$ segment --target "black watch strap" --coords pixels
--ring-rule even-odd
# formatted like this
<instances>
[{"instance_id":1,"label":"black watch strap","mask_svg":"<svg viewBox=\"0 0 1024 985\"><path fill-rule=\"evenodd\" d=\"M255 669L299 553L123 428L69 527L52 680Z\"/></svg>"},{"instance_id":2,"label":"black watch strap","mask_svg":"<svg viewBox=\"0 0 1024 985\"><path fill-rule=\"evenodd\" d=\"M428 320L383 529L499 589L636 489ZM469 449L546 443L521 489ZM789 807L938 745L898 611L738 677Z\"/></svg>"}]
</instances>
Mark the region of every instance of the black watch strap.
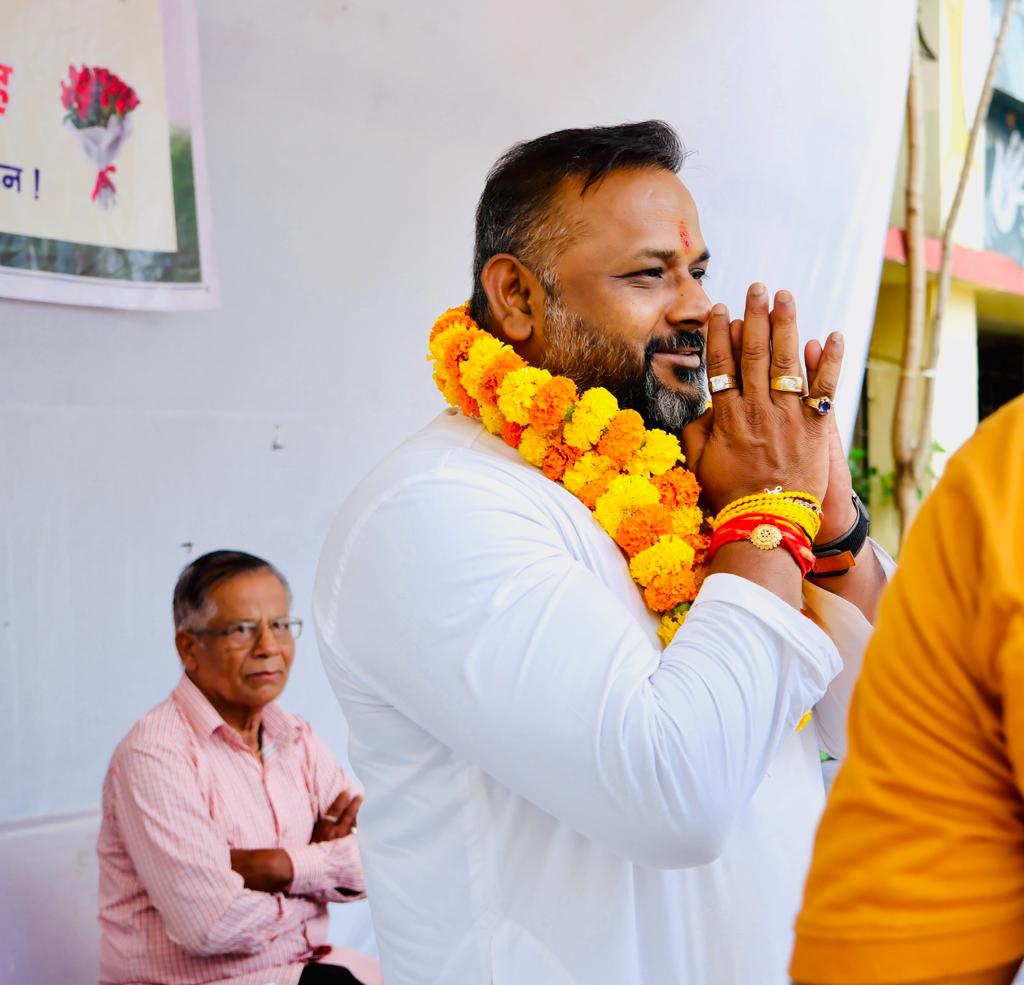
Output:
<instances>
[{"instance_id":1,"label":"black watch strap","mask_svg":"<svg viewBox=\"0 0 1024 985\"><path fill-rule=\"evenodd\" d=\"M840 537L820 545L814 545L813 552L817 560L809 575L814 578L834 577L844 574L856 565L855 559L865 544L870 530L870 518L860 498L854 493L851 500L858 514L854 525Z\"/></svg>"}]
</instances>

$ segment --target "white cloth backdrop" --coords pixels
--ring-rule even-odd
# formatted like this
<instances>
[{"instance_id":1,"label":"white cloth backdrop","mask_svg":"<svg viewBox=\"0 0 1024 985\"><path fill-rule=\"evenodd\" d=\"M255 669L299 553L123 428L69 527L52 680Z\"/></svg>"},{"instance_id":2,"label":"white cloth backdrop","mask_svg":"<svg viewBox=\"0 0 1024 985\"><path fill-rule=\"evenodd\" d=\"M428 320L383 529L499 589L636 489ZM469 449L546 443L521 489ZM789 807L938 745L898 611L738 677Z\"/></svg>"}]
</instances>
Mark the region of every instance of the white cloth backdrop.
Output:
<instances>
[{"instance_id":1,"label":"white cloth backdrop","mask_svg":"<svg viewBox=\"0 0 1024 985\"><path fill-rule=\"evenodd\" d=\"M0 302L0 664L4 669L0 716L8 728L0 756L0 819L94 807L110 750L134 720L168 693L179 673L171 641L169 593L179 568L198 553L221 545L245 548L272 558L293 580L297 614L307 617L310 583L323 533L338 504L369 465L440 407L424 361L425 335L435 313L467 296L474 205L488 166L511 142L556 128L659 117L675 125L694 154L683 173L698 202L713 257L708 292L736 308L753 278L796 292L804 333L848 332L851 367L839 409L851 421L872 315L898 146L913 7L909 0L835 4L652 1L640 6L577 0L370 2L225 0L198 5L211 193L223 290L221 311L183 314L126 313ZM303 638L285 704L307 717L342 757L346 730L323 675L311 633ZM358 944L369 932L365 908L335 908L336 933Z\"/></svg>"}]
</instances>

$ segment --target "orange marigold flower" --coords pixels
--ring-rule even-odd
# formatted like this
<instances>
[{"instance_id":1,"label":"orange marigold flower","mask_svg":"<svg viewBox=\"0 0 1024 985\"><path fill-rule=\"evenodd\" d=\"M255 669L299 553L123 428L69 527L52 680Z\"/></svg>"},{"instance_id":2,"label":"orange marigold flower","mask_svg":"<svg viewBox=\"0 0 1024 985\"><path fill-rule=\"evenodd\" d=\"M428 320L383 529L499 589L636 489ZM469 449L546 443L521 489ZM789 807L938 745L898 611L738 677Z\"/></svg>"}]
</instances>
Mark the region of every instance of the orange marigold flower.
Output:
<instances>
[{"instance_id":1,"label":"orange marigold flower","mask_svg":"<svg viewBox=\"0 0 1024 985\"><path fill-rule=\"evenodd\" d=\"M656 543L659 537L671 532L671 514L663 505L656 504L642 506L621 523L614 539L630 558Z\"/></svg>"},{"instance_id":2,"label":"orange marigold flower","mask_svg":"<svg viewBox=\"0 0 1024 985\"><path fill-rule=\"evenodd\" d=\"M477 401L472 397L468 393L462 385L458 383L458 405L463 414L468 417L476 418L480 416L480 410Z\"/></svg>"},{"instance_id":3,"label":"orange marigold flower","mask_svg":"<svg viewBox=\"0 0 1024 985\"><path fill-rule=\"evenodd\" d=\"M526 428L511 421L506 420L502 429L502 437L506 444L514 448L518 448L522 435Z\"/></svg>"},{"instance_id":4,"label":"orange marigold flower","mask_svg":"<svg viewBox=\"0 0 1024 985\"><path fill-rule=\"evenodd\" d=\"M447 310L434 324L430 333L429 340L433 341L435 337L452 325L457 322L468 323L468 315L469 303L467 302L462 305Z\"/></svg>"},{"instance_id":5,"label":"orange marigold flower","mask_svg":"<svg viewBox=\"0 0 1024 985\"><path fill-rule=\"evenodd\" d=\"M553 441L546 454L541 468L546 476L554 481L561 481L567 468L576 462L582 455L581 451L560 441Z\"/></svg>"},{"instance_id":6,"label":"orange marigold flower","mask_svg":"<svg viewBox=\"0 0 1024 985\"><path fill-rule=\"evenodd\" d=\"M459 380L459 365L468 355L470 349L477 339L477 334L473 332L460 332L451 341L444 350L443 359L443 370L446 375L455 380Z\"/></svg>"},{"instance_id":7,"label":"orange marigold flower","mask_svg":"<svg viewBox=\"0 0 1024 985\"><path fill-rule=\"evenodd\" d=\"M510 372L524 367L526 363L518 354L510 350L502 353L485 369L481 375L479 390L480 401L492 406L497 406L497 392L505 376Z\"/></svg>"},{"instance_id":8,"label":"orange marigold flower","mask_svg":"<svg viewBox=\"0 0 1024 985\"><path fill-rule=\"evenodd\" d=\"M576 495L592 512L595 508L597 500L605 493L617 473L610 471L585 484Z\"/></svg>"},{"instance_id":9,"label":"orange marigold flower","mask_svg":"<svg viewBox=\"0 0 1024 985\"><path fill-rule=\"evenodd\" d=\"M691 471L679 467L675 467L659 476L652 476L650 480L660 492L662 504L671 510L680 507L692 507L697 504L700 491L696 478Z\"/></svg>"},{"instance_id":10,"label":"orange marigold flower","mask_svg":"<svg viewBox=\"0 0 1024 985\"><path fill-rule=\"evenodd\" d=\"M612 418L596 449L620 466L635 454L643 444L645 436L645 427L641 415L633 409L619 410Z\"/></svg>"},{"instance_id":11,"label":"orange marigold flower","mask_svg":"<svg viewBox=\"0 0 1024 985\"><path fill-rule=\"evenodd\" d=\"M540 387L535 394L529 413L531 423L540 433L549 436L558 432L564 423L569 408L576 402L578 395L576 384L567 377L555 376Z\"/></svg>"},{"instance_id":12,"label":"orange marigold flower","mask_svg":"<svg viewBox=\"0 0 1024 985\"><path fill-rule=\"evenodd\" d=\"M644 590L645 601L651 610L657 612L666 612L682 602L692 601L697 591L696 578L693 571L688 570L670 574L654 576Z\"/></svg>"},{"instance_id":13,"label":"orange marigold flower","mask_svg":"<svg viewBox=\"0 0 1024 985\"><path fill-rule=\"evenodd\" d=\"M711 540L710 535L703 533L696 533L683 538L695 550L695 557L694 566L699 567L704 565L706 561L706 556Z\"/></svg>"}]
</instances>

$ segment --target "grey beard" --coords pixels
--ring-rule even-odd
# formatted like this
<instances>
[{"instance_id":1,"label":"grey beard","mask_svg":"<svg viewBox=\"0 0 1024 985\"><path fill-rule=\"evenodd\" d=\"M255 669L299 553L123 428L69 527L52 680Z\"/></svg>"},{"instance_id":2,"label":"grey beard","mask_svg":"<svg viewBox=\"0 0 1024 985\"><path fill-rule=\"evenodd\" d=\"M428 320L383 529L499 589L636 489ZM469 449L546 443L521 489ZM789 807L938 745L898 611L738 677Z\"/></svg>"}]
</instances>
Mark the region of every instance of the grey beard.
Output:
<instances>
[{"instance_id":1,"label":"grey beard","mask_svg":"<svg viewBox=\"0 0 1024 985\"><path fill-rule=\"evenodd\" d=\"M621 406L633 409L640 413L648 427L657 427L677 436L684 426L703 414L710 399L705 366L695 369L677 368L676 375L688 390L680 391L667 388L656 376L651 365L653 344L641 355L621 341L589 324L579 315L569 311L555 292L549 289L545 310L547 350L542 366L554 374L568 376L582 390L597 386L604 386L616 397Z\"/></svg>"},{"instance_id":2,"label":"grey beard","mask_svg":"<svg viewBox=\"0 0 1024 985\"><path fill-rule=\"evenodd\" d=\"M703 365L698 369L687 371L687 378L683 381L691 386L691 390L684 392L667 389L657 378L649 366L646 367L644 382L646 410L639 411L650 426L659 427L676 435L688 424L703 414L710 400L706 372Z\"/></svg>"}]
</instances>

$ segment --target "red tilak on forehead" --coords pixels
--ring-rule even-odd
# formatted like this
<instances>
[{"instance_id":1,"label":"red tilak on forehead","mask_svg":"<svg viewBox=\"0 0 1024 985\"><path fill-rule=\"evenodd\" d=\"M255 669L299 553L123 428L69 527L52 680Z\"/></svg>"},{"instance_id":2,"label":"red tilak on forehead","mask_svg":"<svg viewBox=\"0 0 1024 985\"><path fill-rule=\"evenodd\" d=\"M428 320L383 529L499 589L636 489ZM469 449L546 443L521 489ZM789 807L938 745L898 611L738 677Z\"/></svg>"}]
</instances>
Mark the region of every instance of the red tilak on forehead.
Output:
<instances>
[{"instance_id":1,"label":"red tilak on forehead","mask_svg":"<svg viewBox=\"0 0 1024 985\"><path fill-rule=\"evenodd\" d=\"M679 224L679 234L684 253L688 253L691 249L692 245L692 241L686 223L681 221Z\"/></svg>"}]
</instances>

